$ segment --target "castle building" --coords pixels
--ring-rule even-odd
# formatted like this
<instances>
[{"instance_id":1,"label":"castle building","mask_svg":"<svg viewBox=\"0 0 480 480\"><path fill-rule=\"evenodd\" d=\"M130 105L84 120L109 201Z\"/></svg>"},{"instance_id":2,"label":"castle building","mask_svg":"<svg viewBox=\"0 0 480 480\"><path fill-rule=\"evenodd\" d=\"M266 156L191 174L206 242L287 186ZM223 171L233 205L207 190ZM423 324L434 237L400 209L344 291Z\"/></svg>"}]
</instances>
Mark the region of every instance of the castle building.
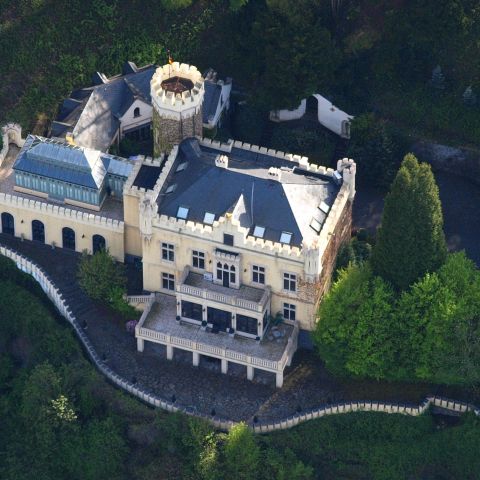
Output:
<instances>
[{"instance_id":1,"label":"castle building","mask_svg":"<svg viewBox=\"0 0 480 480\"><path fill-rule=\"evenodd\" d=\"M143 264L143 287L152 295L135 299L143 304L144 310L135 332L139 353L151 342L163 345L170 360L177 348L191 352L193 364L198 365L202 355L220 359L222 373L227 373L230 362L245 365L248 379L253 379L255 368L273 373L278 387L282 385L284 368L291 363L300 336L314 328L319 301L328 288L339 246L350 237L352 204L355 194L355 162L340 158L335 171L312 164L306 158L232 140L221 143L201 137L203 109L206 96L205 79L194 66L175 63L155 69L150 82L155 158L141 156L131 160L122 159L93 148L29 135L15 159L7 156L0 167L0 208L3 232L60 247L92 252L105 247L120 261L137 259Z\"/></svg>"},{"instance_id":2,"label":"castle building","mask_svg":"<svg viewBox=\"0 0 480 480\"><path fill-rule=\"evenodd\" d=\"M169 135L178 143L182 138L192 134L202 136L202 128L205 133L214 132L221 123L230 105L231 79L222 80L217 78L217 73L209 68L203 77L195 67L185 66L175 63L165 66L165 73L153 65L138 67L132 62L125 62L121 74L109 78L105 74L98 72L93 76L93 85L73 91L70 96L61 103L57 117L52 123L49 137L62 139L74 144L106 152L113 145L117 145L122 139L127 138L138 142L151 140L152 134L153 122L162 122L162 129L155 128L157 135L167 136L164 140L157 137L155 145L158 153L170 150L172 144L166 141ZM175 68L188 68L190 70L177 75ZM183 93L184 98L178 99L175 93ZM192 108L185 108L186 102L190 104ZM187 117L194 122L193 126L188 122ZM161 84L165 76L165 85ZM197 82L196 88L191 88ZM182 101L183 107L178 107Z\"/></svg>"}]
</instances>

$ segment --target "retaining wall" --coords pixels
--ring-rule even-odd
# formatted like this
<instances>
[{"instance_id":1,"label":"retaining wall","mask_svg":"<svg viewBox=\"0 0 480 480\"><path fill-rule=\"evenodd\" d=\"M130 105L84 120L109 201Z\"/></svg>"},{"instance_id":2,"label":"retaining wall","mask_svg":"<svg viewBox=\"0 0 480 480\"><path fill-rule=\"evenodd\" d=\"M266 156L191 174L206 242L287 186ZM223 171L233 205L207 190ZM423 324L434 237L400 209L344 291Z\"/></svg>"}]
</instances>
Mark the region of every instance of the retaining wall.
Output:
<instances>
[{"instance_id":1,"label":"retaining wall","mask_svg":"<svg viewBox=\"0 0 480 480\"><path fill-rule=\"evenodd\" d=\"M63 298L61 291L58 289L45 271L27 258L7 247L0 245L0 254L14 261L19 269L32 276L40 285L43 290L59 311L68 321L72 326L92 361L99 371L109 379L114 384L151 406L161 408L169 412L179 412L205 419L221 430L228 431L236 422L194 412L189 408L180 407L171 402L164 400L148 391L135 385L116 373L101 359L68 305ZM250 425L255 433L264 433L291 428L303 422L328 415L360 411L368 411L388 413L395 413L414 416L422 415L430 406L436 406L451 412L462 413L473 411L478 417L480 413L480 408L470 404L436 396L429 396L417 405L371 401L360 401L327 405L271 423L254 423Z\"/></svg>"}]
</instances>

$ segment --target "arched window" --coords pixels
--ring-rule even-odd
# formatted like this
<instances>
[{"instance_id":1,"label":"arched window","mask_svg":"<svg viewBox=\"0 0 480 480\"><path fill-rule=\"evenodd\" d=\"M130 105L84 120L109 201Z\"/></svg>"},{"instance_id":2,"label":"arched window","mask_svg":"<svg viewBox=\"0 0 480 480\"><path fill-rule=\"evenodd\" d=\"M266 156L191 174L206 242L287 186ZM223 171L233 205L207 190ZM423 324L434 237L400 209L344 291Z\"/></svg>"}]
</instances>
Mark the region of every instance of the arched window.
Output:
<instances>
[{"instance_id":1,"label":"arched window","mask_svg":"<svg viewBox=\"0 0 480 480\"><path fill-rule=\"evenodd\" d=\"M62 242L63 248L68 249L75 250L75 233L71 228L65 227L62 230Z\"/></svg>"},{"instance_id":2,"label":"arched window","mask_svg":"<svg viewBox=\"0 0 480 480\"><path fill-rule=\"evenodd\" d=\"M104 237L100 235L94 235L92 241L92 247L93 255L101 250L105 250L106 248L106 241Z\"/></svg>"},{"instance_id":3,"label":"arched window","mask_svg":"<svg viewBox=\"0 0 480 480\"><path fill-rule=\"evenodd\" d=\"M2 232L9 235L13 235L15 234L15 230L14 217L10 214L5 212L1 214L1 218Z\"/></svg>"},{"instance_id":4,"label":"arched window","mask_svg":"<svg viewBox=\"0 0 480 480\"><path fill-rule=\"evenodd\" d=\"M38 242L45 243L45 229L44 224L40 221L36 220L32 220L32 240Z\"/></svg>"},{"instance_id":5,"label":"arched window","mask_svg":"<svg viewBox=\"0 0 480 480\"><path fill-rule=\"evenodd\" d=\"M138 107L137 106L134 110L134 116L135 118L140 116L140 108Z\"/></svg>"},{"instance_id":6,"label":"arched window","mask_svg":"<svg viewBox=\"0 0 480 480\"><path fill-rule=\"evenodd\" d=\"M230 268L230 283L235 284L236 282L236 276L235 272L236 272L235 266L231 265Z\"/></svg>"}]
</instances>

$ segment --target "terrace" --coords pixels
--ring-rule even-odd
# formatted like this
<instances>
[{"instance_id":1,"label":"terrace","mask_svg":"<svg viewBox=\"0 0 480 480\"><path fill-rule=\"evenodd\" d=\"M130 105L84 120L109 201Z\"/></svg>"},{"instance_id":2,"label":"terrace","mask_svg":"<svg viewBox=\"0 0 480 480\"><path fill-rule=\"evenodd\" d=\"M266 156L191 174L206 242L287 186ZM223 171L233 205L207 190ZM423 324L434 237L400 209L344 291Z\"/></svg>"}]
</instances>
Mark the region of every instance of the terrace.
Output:
<instances>
[{"instance_id":1,"label":"terrace","mask_svg":"<svg viewBox=\"0 0 480 480\"><path fill-rule=\"evenodd\" d=\"M137 348L140 353L144 348L144 340L165 345L168 359L173 359L175 348L192 352L193 366L199 366L200 354L221 360L221 372L227 374L229 362L240 364L247 367L247 379L253 380L255 368L276 374L276 386L280 388L283 384L283 372L286 366L290 365L297 346L298 328L297 324L283 323L277 326L268 325L261 340L256 340L233 333L219 331L206 325L199 325L183 319L177 315L177 301L175 297L156 293L149 297L141 318L136 328Z\"/></svg>"}]
</instances>

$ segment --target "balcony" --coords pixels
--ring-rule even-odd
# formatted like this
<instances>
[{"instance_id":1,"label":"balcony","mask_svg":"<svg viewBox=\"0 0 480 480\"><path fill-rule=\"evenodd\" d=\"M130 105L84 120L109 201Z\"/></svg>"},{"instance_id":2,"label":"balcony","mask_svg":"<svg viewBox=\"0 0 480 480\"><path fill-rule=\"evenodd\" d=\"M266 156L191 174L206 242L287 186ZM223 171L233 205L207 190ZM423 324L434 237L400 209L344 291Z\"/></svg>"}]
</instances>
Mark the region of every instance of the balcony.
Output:
<instances>
[{"instance_id":1,"label":"balcony","mask_svg":"<svg viewBox=\"0 0 480 480\"><path fill-rule=\"evenodd\" d=\"M286 366L290 364L297 347L298 325L286 322L278 327L269 326L262 340L258 341L223 332L213 333L202 327L185 321L176 319L176 301L174 297L162 294L152 294L147 304L135 332L138 351L143 352L145 341L166 345L167 359L172 360L175 348L192 352L194 366L198 366L200 355L221 359L221 373L227 373L229 362L247 366L247 379L252 380L254 376L254 368L275 373L277 387L281 387L283 383L283 372Z\"/></svg>"},{"instance_id":2,"label":"balcony","mask_svg":"<svg viewBox=\"0 0 480 480\"><path fill-rule=\"evenodd\" d=\"M258 313L263 314L269 305L271 294L269 286L264 289L241 285L239 289L231 288L216 284L209 280L205 279L203 274L196 273L191 271L186 268L182 276L182 280L177 288L178 293L198 298L212 301L218 303L247 310Z\"/></svg>"}]
</instances>

